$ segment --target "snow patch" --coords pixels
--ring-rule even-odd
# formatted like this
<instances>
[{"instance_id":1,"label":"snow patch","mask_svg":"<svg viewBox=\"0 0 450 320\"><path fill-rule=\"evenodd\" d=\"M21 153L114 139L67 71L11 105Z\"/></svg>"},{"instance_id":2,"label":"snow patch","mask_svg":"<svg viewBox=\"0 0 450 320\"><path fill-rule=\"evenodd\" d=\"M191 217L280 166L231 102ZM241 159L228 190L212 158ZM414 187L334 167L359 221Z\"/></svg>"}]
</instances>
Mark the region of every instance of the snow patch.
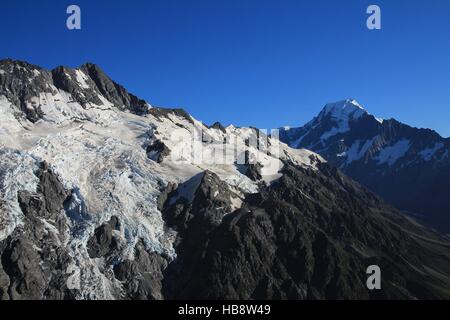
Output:
<instances>
[{"instance_id":1,"label":"snow patch","mask_svg":"<svg viewBox=\"0 0 450 320\"><path fill-rule=\"evenodd\" d=\"M410 147L410 141L406 139L402 139L393 145L385 148L381 150L378 156L374 158L374 159L378 160L378 164L382 164L386 163L390 166L392 166L395 162L406 154Z\"/></svg>"},{"instance_id":2,"label":"snow patch","mask_svg":"<svg viewBox=\"0 0 450 320\"><path fill-rule=\"evenodd\" d=\"M0 232L0 241L8 237L21 222L23 218L23 214L18 203L18 192L23 191L36 192L38 180L34 173L38 168L36 159L23 152L6 148L0 148Z\"/></svg>"},{"instance_id":3,"label":"snow patch","mask_svg":"<svg viewBox=\"0 0 450 320\"><path fill-rule=\"evenodd\" d=\"M51 86L53 93L42 93L32 100L39 104L45 114L44 118L35 123L19 120L15 116L17 109L3 97L0 98L0 181L0 241L8 236L22 220L22 214L17 201L17 190L36 191L38 180L34 173L39 162L45 160L59 177L65 188L72 191L72 199L67 208L70 229L67 235L67 245L74 264L69 268L74 272L67 285L73 288L79 288L81 297L109 299L118 284L101 272L101 262L89 257L86 246L88 240L98 226L107 221L114 215L121 221L121 234L126 242L126 249L123 259L134 259L134 245L142 238L148 250L159 252L173 260L177 257L173 246L177 233L165 225L157 203L162 187L170 182L179 184L190 180L206 170L212 171L228 184L235 195L231 200L235 209L240 206L245 195L259 192L259 184L241 173L236 166L237 159L246 151L251 151L262 165L262 174L264 182L269 183L279 179L284 159L300 166L317 170L317 162L326 162L319 155L307 150L294 150L275 139L268 138L261 132L261 149L246 145L246 140L256 139L258 130L228 126L225 132L207 128L195 119L190 120L171 114L166 117L156 118L152 115L140 116L118 110L100 94L101 106L90 104L82 106L68 93ZM157 163L148 158L145 147L151 139L158 139L170 149L170 155L161 163ZM173 133L180 133L191 137L195 129L203 133L196 146L174 138ZM238 143L240 152L235 153L231 146L223 147L225 141ZM181 193L188 198L196 188L194 184ZM218 164L215 159L224 152L229 155L223 163ZM77 73L78 82L83 86L83 74ZM185 158L183 162L172 161L172 156ZM196 162L194 157L202 154L204 162ZM271 146L279 147L278 151L272 150Z\"/></svg>"},{"instance_id":4,"label":"snow patch","mask_svg":"<svg viewBox=\"0 0 450 320\"><path fill-rule=\"evenodd\" d=\"M366 140L362 146L361 145L362 141L360 140L356 140L349 149L343 154L337 155L338 157L340 156L344 156L344 154L347 156L345 164L349 164L353 162L361 159L366 153L372 145L377 136L369 140Z\"/></svg>"},{"instance_id":5,"label":"snow patch","mask_svg":"<svg viewBox=\"0 0 450 320\"><path fill-rule=\"evenodd\" d=\"M330 130L322 134L321 138L319 139L323 142L334 136L338 134L347 132L350 130L349 125L347 121L341 121L338 123L338 127L334 127Z\"/></svg>"},{"instance_id":6,"label":"snow patch","mask_svg":"<svg viewBox=\"0 0 450 320\"><path fill-rule=\"evenodd\" d=\"M76 71L75 69L76 79L76 80L80 85L83 89L88 89L90 88L86 81L88 80L88 78L82 71L77 69Z\"/></svg>"},{"instance_id":7,"label":"snow patch","mask_svg":"<svg viewBox=\"0 0 450 320\"><path fill-rule=\"evenodd\" d=\"M336 122L337 126L333 127L327 132L323 133L320 139L322 143L332 137L338 134L348 132L350 128L349 122L358 119L367 113L355 100L351 99L340 101L335 103L327 104L319 116L319 123L322 118L326 116L330 116L333 121Z\"/></svg>"},{"instance_id":8,"label":"snow patch","mask_svg":"<svg viewBox=\"0 0 450 320\"><path fill-rule=\"evenodd\" d=\"M335 103L327 104L323 110L324 115L331 115L334 119L347 121L357 119L361 117L366 112L356 100L350 99L345 100L341 101Z\"/></svg>"},{"instance_id":9,"label":"snow patch","mask_svg":"<svg viewBox=\"0 0 450 320\"><path fill-rule=\"evenodd\" d=\"M434 154L439 150L444 147L444 144L440 142L436 143L435 144L432 148L427 148L418 153L422 158L424 161L428 161L432 160Z\"/></svg>"}]
</instances>

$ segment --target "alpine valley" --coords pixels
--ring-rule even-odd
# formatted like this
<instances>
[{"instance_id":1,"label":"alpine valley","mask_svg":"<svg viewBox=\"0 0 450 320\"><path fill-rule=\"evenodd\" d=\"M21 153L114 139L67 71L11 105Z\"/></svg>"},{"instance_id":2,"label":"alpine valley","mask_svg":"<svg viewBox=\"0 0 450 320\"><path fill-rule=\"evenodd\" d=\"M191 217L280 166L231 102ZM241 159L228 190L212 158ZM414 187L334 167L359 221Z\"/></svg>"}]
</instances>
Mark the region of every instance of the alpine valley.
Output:
<instances>
[{"instance_id":1,"label":"alpine valley","mask_svg":"<svg viewBox=\"0 0 450 320\"><path fill-rule=\"evenodd\" d=\"M180 109L169 109L152 106L113 81L96 65L88 63L76 69L65 67L47 70L22 61L1 60L0 70L0 299L25 299L450 299L450 242L443 236L421 225L397 208L430 217L435 223L448 221L449 178L448 141L430 130L416 130L392 120L378 121L352 101L328 105L317 118L303 128L282 132L281 137L294 149L254 128L225 127L218 123L208 127ZM381 290L368 290L366 269L377 264L381 270ZM228 152L227 162L219 164L213 160L231 140L240 146L239 152ZM180 135L192 136L201 131L198 149L179 141ZM266 152L277 145L278 153ZM391 205L375 194L381 195L397 207ZM363 183L355 182L339 170ZM199 152L203 161L195 159ZM256 148L250 141L258 141Z\"/></svg>"}]
</instances>

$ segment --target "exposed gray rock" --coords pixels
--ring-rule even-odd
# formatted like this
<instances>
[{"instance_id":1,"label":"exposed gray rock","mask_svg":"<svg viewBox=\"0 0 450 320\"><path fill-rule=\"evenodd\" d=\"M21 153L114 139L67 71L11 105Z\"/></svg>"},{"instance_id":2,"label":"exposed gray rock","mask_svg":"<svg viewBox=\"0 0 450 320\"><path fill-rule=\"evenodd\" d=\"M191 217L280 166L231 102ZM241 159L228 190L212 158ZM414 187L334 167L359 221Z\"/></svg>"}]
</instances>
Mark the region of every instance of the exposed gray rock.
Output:
<instances>
[{"instance_id":1,"label":"exposed gray rock","mask_svg":"<svg viewBox=\"0 0 450 320\"><path fill-rule=\"evenodd\" d=\"M139 115L147 114L149 110L149 105L143 100L129 93L125 88L111 80L98 66L90 63L85 64L78 69L86 76L85 80L87 87L81 85L78 81L75 69L61 66L49 71L25 62L6 59L8 60L0 60L0 67L6 72L0 74L0 95L5 95L18 109L17 117L22 115L32 122L36 122L44 116L41 108L39 99L32 99L39 97L39 93L49 93L56 94L54 88L62 90L70 94L74 100L79 103L84 107L89 103L97 105L102 105L101 95L114 105L117 109L130 112Z\"/></svg>"},{"instance_id":2,"label":"exposed gray rock","mask_svg":"<svg viewBox=\"0 0 450 320\"><path fill-rule=\"evenodd\" d=\"M18 108L17 117L24 117L30 121L35 122L43 117L43 113L38 101L31 101L33 97L37 97L42 92L52 92L52 90L49 86L52 82L52 78L51 73L37 66L29 64L25 62L18 61L14 61L10 59L0 60L0 68L6 72L0 74L0 95L4 96Z\"/></svg>"},{"instance_id":3,"label":"exposed gray rock","mask_svg":"<svg viewBox=\"0 0 450 320\"><path fill-rule=\"evenodd\" d=\"M169 225L176 226L181 238L177 247L178 258L167 268L164 290L166 298L231 299L409 299L449 298L450 278L437 275L450 273L450 258L449 243L413 224L401 214L371 193L342 175L334 168L326 164L321 165L318 172L286 164L283 177L259 194L249 195L241 209L223 216L220 208L227 205L226 201L216 201L213 192L198 191L191 203L179 201L166 207L164 214ZM383 271L383 288L379 291L369 291L366 287L366 267L377 263ZM222 186L216 179L206 179L200 185L199 190L208 190L220 185L219 193L227 193L226 186Z\"/></svg>"},{"instance_id":4,"label":"exposed gray rock","mask_svg":"<svg viewBox=\"0 0 450 320\"><path fill-rule=\"evenodd\" d=\"M97 65L90 63L86 63L81 68L82 71L90 77L95 84L96 88L108 101L112 103L118 108L122 110L128 110L133 113L139 115L143 115L149 113L149 106L145 101L128 92L124 87L111 80Z\"/></svg>"},{"instance_id":5,"label":"exposed gray rock","mask_svg":"<svg viewBox=\"0 0 450 320\"><path fill-rule=\"evenodd\" d=\"M147 155L150 159L160 163L164 160L164 158L170 155L170 150L162 141L158 140L154 140L153 142L146 147L146 151Z\"/></svg>"},{"instance_id":6,"label":"exposed gray rock","mask_svg":"<svg viewBox=\"0 0 450 320\"><path fill-rule=\"evenodd\" d=\"M163 118L167 118L169 114L173 114L174 115L185 119L193 125L194 123L191 116L183 109L177 108L179 109L161 108L153 108L149 110L149 113L159 119Z\"/></svg>"},{"instance_id":7,"label":"exposed gray rock","mask_svg":"<svg viewBox=\"0 0 450 320\"><path fill-rule=\"evenodd\" d=\"M170 196L177 188L177 184L169 182L162 190L158 198L158 210L162 211L164 208L166 202Z\"/></svg>"},{"instance_id":8,"label":"exposed gray rock","mask_svg":"<svg viewBox=\"0 0 450 320\"><path fill-rule=\"evenodd\" d=\"M9 298L8 289L10 285L9 277L8 275L3 269L2 263L0 263L0 300L6 300ZM1 249L2 251L5 249Z\"/></svg>"},{"instance_id":9,"label":"exposed gray rock","mask_svg":"<svg viewBox=\"0 0 450 320\"><path fill-rule=\"evenodd\" d=\"M84 107L89 103L92 103L98 105L102 105L102 101L99 97L98 92L96 89L95 83L89 78L84 81L88 84L89 88L85 88L77 81L76 70L66 67L61 66L56 68L51 71L55 87L64 91L72 95L73 99L79 103Z\"/></svg>"},{"instance_id":10,"label":"exposed gray rock","mask_svg":"<svg viewBox=\"0 0 450 320\"><path fill-rule=\"evenodd\" d=\"M281 177L269 186L262 184L258 193L246 196L239 210L235 210L234 194L230 186L215 174L207 171L178 186L158 180L161 191L157 204L168 227L176 229L177 238L174 244L177 255L175 261L149 249L150 245L141 240L135 244L134 255L124 257L127 236L126 223L114 217L96 228L87 243L88 254L111 287L109 292L116 298L135 299L365 299L371 298L416 299L450 298L450 245L447 241L415 224L376 196L342 174L335 167L317 162L318 170L302 168L286 161ZM20 191L17 198L24 216L22 222L9 237L0 242L0 299L73 299L78 292L67 287L68 271L73 262L66 246L67 236L80 235L84 227L92 222L79 190L66 191L55 173L44 163L36 173L40 183L36 192ZM89 89L77 82L76 71L62 67L49 72L27 64L11 61L2 61L2 90L15 105L20 116L36 122L42 115L37 104L29 106L30 99L43 90L52 90L51 85L66 90L83 106L103 95L119 109L143 115L148 106L111 80L96 66L89 64L82 67ZM367 265L378 264L382 270L382 291L368 291L365 285ZM193 120L185 111L154 108L148 112L160 119L172 114L183 117L192 124ZM261 178L261 167L250 163L251 154L247 153L243 172L256 181ZM261 132L255 128L258 148L263 142ZM156 152L164 154L165 147L154 145ZM14 84L14 78L26 80L28 84ZM204 134L203 139L206 143L212 139Z\"/></svg>"},{"instance_id":11,"label":"exposed gray rock","mask_svg":"<svg viewBox=\"0 0 450 320\"><path fill-rule=\"evenodd\" d=\"M97 258L109 256L113 255L114 253L118 254L118 250L120 249L120 240L114 236L113 231L115 230L120 231L120 223L117 217L113 216L108 223L103 224L94 231L94 235L88 240L87 247L90 258Z\"/></svg>"},{"instance_id":12,"label":"exposed gray rock","mask_svg":"<svg viewBox=\"0 0 450 320\"><path fill-rule=\"evenodd\" d=\"M215 173L206 170L202 175L199 185L195 191L193 200L187 199L180 197L176 203L165 210L163 214L169 226L175 226L180 235L188 241L205 237L209 231L213 229L220 224L224 215L232 211L232 203L231 198L233 194L226 183L221 180ZM176 191L171 194L172 197L178 193ZM184 234L188 231L189 235ZM192 179L198 179L197 176Z\"/></svg>"},{"instance_id":13,"label":"exposed gray rock","mask_svg":"<svg viewBox=\"0 0 450 320\"><path fill-rule=\"evenodd\" d=\"M75 297L75 292L67 288L67 280L70 275L66 271L72 260L63 244L64 244L68 230L67 221L63 208L63 204L69 194L63 187L59 180L47 164L43 163L41 168L36 174L40 180L36 194L21 190L18 195L19 204L24 214L24 223L15 229L9 237L0 243L1 266L0 273L0 296L4 299L20 300L25 299L65 299Z\"/></svg>"},{"instance_id":14,"label":"exposed gray rock","mask_svg":"<svg viewBox=\"0 0 450 320\"><path fill-rule=\"evenodd\" d=\"M143 242L141 240L136 244L134 260L126 260L114 266L114 273L117 279L122 282L125 292L124 299L155 300L160 300L164 298L162 294L162 289L164 277L163 272L167 267L168 263L166 259L157 253L147 251Z\"/></svg>"},{"instance_id":15,"label":"exposed gray rock","mask_svg":"<svg viewBox=\"0 0 450 320\"><path fill-rule=\"evenodd\" d=\"M224 126L219 122L215 122L211 127L211 128L220 130L221 131L224 133L226 133L226 130Z\"/></svg>"}]
</instances>

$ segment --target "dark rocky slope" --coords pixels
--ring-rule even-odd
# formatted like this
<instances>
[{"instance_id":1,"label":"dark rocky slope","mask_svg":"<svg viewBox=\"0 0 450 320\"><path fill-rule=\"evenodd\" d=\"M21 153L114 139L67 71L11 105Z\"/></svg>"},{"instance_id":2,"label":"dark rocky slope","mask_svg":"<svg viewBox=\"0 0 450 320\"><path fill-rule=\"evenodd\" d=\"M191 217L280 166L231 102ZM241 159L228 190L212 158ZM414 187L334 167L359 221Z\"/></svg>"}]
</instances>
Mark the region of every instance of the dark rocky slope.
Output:
<instances>
[{"instance_id":1,"label":"dark rocky slope","mask_svg":"<svg viewBox=\"0 0 450 320\"><path fill-rule=\"evenodd\" d=\"M153 135L168 118L176 117L184 123L174 124L181 127L194 121L183 109L148 109L149 116L157 119L144 130L148 143L138 144L120 157L145 149L155 172L143 177L158 180L150 187L157 209L151 214L162 215L165 222L158 231L172 235L172 228L178 232L174 245L177 255L174 261L172 251L162 251L134 226L127 226L129 215L136 213L137 224L145 224L145 210L122 216L120 210L112 211L113 198L98 215L89 214L83 201L95 187L80 194L79 186L73 186L74 190L65 190L63 186L64 170L60 179L45 162L35 173L40 183L35 191L19 191L16 196L22 212L19 225L0 242L0 299L86 299L95 298L138 299L346 299L394 298L409 299L450 298L450 257L449 242L417 225L333 167L317 160L304 167L295 166L286 159L282 177L269 186L261 180L264 167L259 163L238 166L240 171L260 186L260 193L241 196L213 172L207 171L178 186L171 182L173 178L163 179L157 175L170 151L164 143L165 136L155 139ZM26 63L6 60L1 62L0 93L16 106L11 109L21 117L37 123L43 116L38 100L33 102L34 97L47 90L64 90L79 103L76 108L91 107L106 97L117 108L139 114L145 111L141 102L128 94L93 65L82 67L85 79L80 82L80 69L58 68L50 72ZM380 265L382 272L382 291L369 291L366 287L366 268L373 264ZM98 172L90 177L94 184L108 185ZM128 185L118 180L107 192L117 197L120 193L112 189ZM78 150L69 149L75 156L71 163L79 165ZM201 138L204 144L212 143L212 136L206 134ZM75 284L73 274L79 276L80 286ZM249 151L243 155L248 162L252 157ZM104 201L103 194L93 199L99 202ZM226 129L215 123L218 133ZM141 170L138 166L132 171L139 175ZM134 210L138 211L142 202L136 203ZM115 173L127 172L121 166ZM0 201L0 216L5 207ZM103 161L108 157L103 156L95 160ZM115 168L106 165L106 171ZM91 164L81 163L88 169Z\"/></svg>"},{"instance_id":2,"label":"dark rocky slope","mask_svg":"<svg viewBox=\"0 0 450 320\"><path fill-rule=\"evenodd\" d=\"M207 172L192 201L182 200L166 207L164 213L169 225L175 226L179 232L178 259L170 265L166 272L166 285L165 294L167 298L238 299L416 299L450 298L450 244L416 225L375 196L327 165L322 165L320 172L287 166L281 179L262 193L248 196L241 210L226 214L226 208L230 205L227 188L215 175ZM380 265L382 272L382 290L369 291L366 287L366 268L372 264ZM215 190L220 190L219 197Z\"/></svg>"},{"instance_id":3,"label":"dark rocky slope","mask_svg":"<svg viewBox=\"0 0 450 320\"><path fill-rule=\"evenodd\" d=\"M87 243L87 250L92 259L103 259L105 273L111 267L116 280L122 282L122 291L115 294L117 299L416 299L450 299L450 243L417 225L362 187L344 176L336 169L326 164L319 165L319 170L307 169L286 163L282 177L271 186L262 188L261 193L248 195L244 201L241 209L233 210L233 200L236 196L218 176L208 171L194 178L198 183L192 199L186 199L179 195L175 185L169 184L161 194L160 207L168 227L174 228L179 232L176 243L177 259L173 260L147 249L145 243L140 241L136 244L134 258L130 260L122 258L123 242L118 232L122 226L117 216L97 228ZM37 193L19 192L18 197L26 221L0 244L0 294L2 299L73 299L77 290L67 288L71 258L65 244L69 212L64 210L64 204L72 199L49 167L44 163L37 174L40 181ZM367 267L374 264L380 266L382 273L382 289L371 291L366 288Z\"/></svg>"}]
</instances>

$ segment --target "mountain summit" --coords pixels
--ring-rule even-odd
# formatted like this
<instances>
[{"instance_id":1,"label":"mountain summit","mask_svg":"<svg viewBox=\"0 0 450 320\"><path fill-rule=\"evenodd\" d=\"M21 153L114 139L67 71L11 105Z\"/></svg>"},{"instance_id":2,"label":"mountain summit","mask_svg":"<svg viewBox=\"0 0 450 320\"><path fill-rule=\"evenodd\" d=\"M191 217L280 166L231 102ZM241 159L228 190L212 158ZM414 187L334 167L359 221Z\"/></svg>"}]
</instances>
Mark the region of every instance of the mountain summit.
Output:
<instances>
[{"instance_id":1,"label":"mountain summit","mask_svg":"<svg viewBox=\"0 0 450 320\"><path fill-rule=\"evenodd\" d=\"M44 116L43 108L47 103L45 99L56 95L59 90L70 94L73 101L78 103L85 108L96 105L102 105L104 98L117 108L128 110L133 113L142 115L149 111L150 106L143 100L127 92L125 88L111 80L96 64L87 63L76 69L61 66L49 71L26 62L8 59L0 60L0 94L19 107L29 121L36 122Z\"/></svg>"},{"instance_id":2,"label":"mountain summit","mask_svg":"<svg viewBox=\"0 0 450 320\"><path fill-rule=\"evenodd\" d=\"M444 299L450 297L450 244L446 239L416 224L372 193L340 172L313 151L293 149L254 128L224 127L218 123L209 128L181 109L167 109L152 107L112 80L97 66L89 64L76 69L60 67L50 71L22 62L2 61L0 68L0 299L330 299ZM382 271L382 290L367 289L367 267L378 264ZM353 128L353 115L347 127Z\"/></svg>"},{"instance_id":3,"label":"mountain summit","mask_svg":"<svg viewBox=\"0 0 450 320\"><path fill-rule=\"evenodd\" d=\"M330 116L337 120L353 120L357 119L362 116L366 112L362 106L354 99L348 99L340 101L333 103L327 104L319 115L319 117L323 117Z\"/></svg>"},{"instance_id":4,"label":"mountain summit","mask_svg":"<svg viewBox=\"0 0 450 320\"><path fill-rule=\"evenodd\" d=\"M371 115L353 100L346 100L335 103L327 104L317 117L302 127L288 130L281 129L280 140L295 148L306 148L318 153L347 174L404 211L440 230L450 233L450 139L445 139L432 130L413 128L394 119L382 120Z\"/></svg>"}]
</instances>

